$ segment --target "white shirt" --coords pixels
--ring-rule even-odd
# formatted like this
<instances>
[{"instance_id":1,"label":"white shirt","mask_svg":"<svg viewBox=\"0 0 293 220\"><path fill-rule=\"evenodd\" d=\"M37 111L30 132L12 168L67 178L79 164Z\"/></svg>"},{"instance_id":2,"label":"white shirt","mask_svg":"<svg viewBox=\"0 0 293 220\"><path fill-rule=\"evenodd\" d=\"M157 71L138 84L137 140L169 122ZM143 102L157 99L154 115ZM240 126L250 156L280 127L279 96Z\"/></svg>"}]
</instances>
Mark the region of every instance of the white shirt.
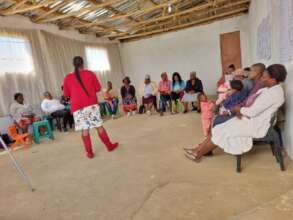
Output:
<instances>
[{"instance_id":1,"label":"white shirt","mask_svg":"<svg viewBox=\"0 0 293 220\"><path fill-rule=\"evenodd\" d=\"M18 122L23 117L25 117L25 115L31 115L33 114L33 110L31 106L27 104L20 104L16 101L12 103L10 107L10 113L14 120Z\"/></svg>"},{"instance_id":2,"label":"white shirt","mask_svg":"<svg viewBox=\"0 0 293 220\"><path fill-rule=\"evenodd\" d=\"M261 89L257 92L259 95L256 99L252 106L248 107L241 108L241 113L245 116L249 118L253 122L254 132L254 136L255 138L264 137L270 126L270 123L271 119L280 107L285 101L284 91L283 90L280 84L279 84L269 88L265 88Z\"/></svg>"},{"instance_id":3,"label":"white shirt","mask_svg":"<svg viewBox=\"0 0 293 220\"><path fill-rule=\"evenodd\" d=\"M65 106L61 104L59 100L55 99L50 99L52 100L46 99L44 99L41 104L41 107L42 111L48 114L50 114L56 111L65 109Z\"/></svg>"}]
</instances>

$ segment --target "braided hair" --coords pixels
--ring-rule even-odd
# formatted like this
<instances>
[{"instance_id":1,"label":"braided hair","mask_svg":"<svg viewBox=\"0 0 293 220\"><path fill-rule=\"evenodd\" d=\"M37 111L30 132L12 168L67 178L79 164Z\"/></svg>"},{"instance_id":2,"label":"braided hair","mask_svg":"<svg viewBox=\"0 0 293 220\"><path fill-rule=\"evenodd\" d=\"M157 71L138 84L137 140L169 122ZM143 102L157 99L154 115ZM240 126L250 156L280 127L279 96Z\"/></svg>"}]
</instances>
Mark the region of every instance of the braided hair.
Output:
<instances>
[{"instance_id":1,"label":"braided hair","mask_svg":"<svg viewBox=\"0 0 293 220\"><path fill-rule=\"evenodd\" d=\"M74 57L73 62L74 68L75 66L75 70L74 72L77 79L79 83L83 89L85 93L89 96L90 96L90 95L85 86L81 78L79 68L82 68L84 63L83 58L79 56L75 56L77 57Z\"/></svg>"}]
</instances>

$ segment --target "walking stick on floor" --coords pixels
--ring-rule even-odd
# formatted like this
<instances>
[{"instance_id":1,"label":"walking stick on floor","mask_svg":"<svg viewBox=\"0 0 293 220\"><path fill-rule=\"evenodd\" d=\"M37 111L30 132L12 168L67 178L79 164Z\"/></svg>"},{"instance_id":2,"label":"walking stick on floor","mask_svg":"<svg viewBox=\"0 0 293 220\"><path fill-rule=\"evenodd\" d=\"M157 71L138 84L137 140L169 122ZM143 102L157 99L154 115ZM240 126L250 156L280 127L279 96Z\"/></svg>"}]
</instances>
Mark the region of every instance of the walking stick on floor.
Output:
<instances>
[{"instance_id":1,"label":"walking stick on floor","mask_svg":"<svg viewBox=\"0 0 293 220\"><path fill-rule=\"evenodd\" d=\"M34 191L34 188L32 186L30 181L28 177L23 170L20 165L17 161L13 154L11 153L6 144L3 140L1 136L0 139L0 141L2 145L7 152L9 156L15 167L22 177L23 179L26 183L28 187L29 187L31 191Z\"/></svg>"}]
</instances>

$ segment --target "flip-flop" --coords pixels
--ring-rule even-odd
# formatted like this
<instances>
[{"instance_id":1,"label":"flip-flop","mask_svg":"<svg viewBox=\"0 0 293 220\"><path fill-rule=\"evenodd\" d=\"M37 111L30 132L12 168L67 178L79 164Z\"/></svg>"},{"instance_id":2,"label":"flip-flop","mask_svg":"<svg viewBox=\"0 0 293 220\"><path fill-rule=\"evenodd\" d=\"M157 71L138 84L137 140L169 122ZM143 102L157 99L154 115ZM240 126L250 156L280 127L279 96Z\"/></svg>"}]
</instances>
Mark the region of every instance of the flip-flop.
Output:
<instances>
[{"instance_id":1,"label":"flip-flop","mask_svg":"<svg viewBox=\"0 0 293 220\"><path fill-rule=\"evenodd\" d=\"M194 154L185 153L185 157L188 159L198 163L201 161L201 158L197 158Z\"/></svg>"}]
</instances>

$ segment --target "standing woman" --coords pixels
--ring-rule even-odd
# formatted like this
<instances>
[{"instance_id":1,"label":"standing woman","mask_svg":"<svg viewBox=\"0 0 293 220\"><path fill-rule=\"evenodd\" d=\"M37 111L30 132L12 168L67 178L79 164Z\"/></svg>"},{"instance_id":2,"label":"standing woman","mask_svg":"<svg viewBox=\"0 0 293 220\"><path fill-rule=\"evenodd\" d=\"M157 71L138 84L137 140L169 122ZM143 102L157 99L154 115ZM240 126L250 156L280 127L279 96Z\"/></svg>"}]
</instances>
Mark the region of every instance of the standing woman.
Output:
<instances>
[{"instance_id":1,"label":"standing woman","mask_svg":"<svg viewBox=\"0 0 293 220\"><path fill-rule=\"evenodd\" d=\"M77 56L73 60L73 64L75 68L74 72L67 75L64 80L64 96L70 98L71 110L74 118L76 131L82 131L82 138L87 155L90 159L94 157L94 154L92 150L92 145L90 136L89 129L96 128L99 136L101 140L105 145L109 151L113 151L114 149L118 147L118 143L112 143L109 138L107 133L103 126L103 122L101 118L97 97L96 93L101 90L101 86L96 76L93 72L84 69L84 63L82 57Z\"/></svg>"}]
</instances>

